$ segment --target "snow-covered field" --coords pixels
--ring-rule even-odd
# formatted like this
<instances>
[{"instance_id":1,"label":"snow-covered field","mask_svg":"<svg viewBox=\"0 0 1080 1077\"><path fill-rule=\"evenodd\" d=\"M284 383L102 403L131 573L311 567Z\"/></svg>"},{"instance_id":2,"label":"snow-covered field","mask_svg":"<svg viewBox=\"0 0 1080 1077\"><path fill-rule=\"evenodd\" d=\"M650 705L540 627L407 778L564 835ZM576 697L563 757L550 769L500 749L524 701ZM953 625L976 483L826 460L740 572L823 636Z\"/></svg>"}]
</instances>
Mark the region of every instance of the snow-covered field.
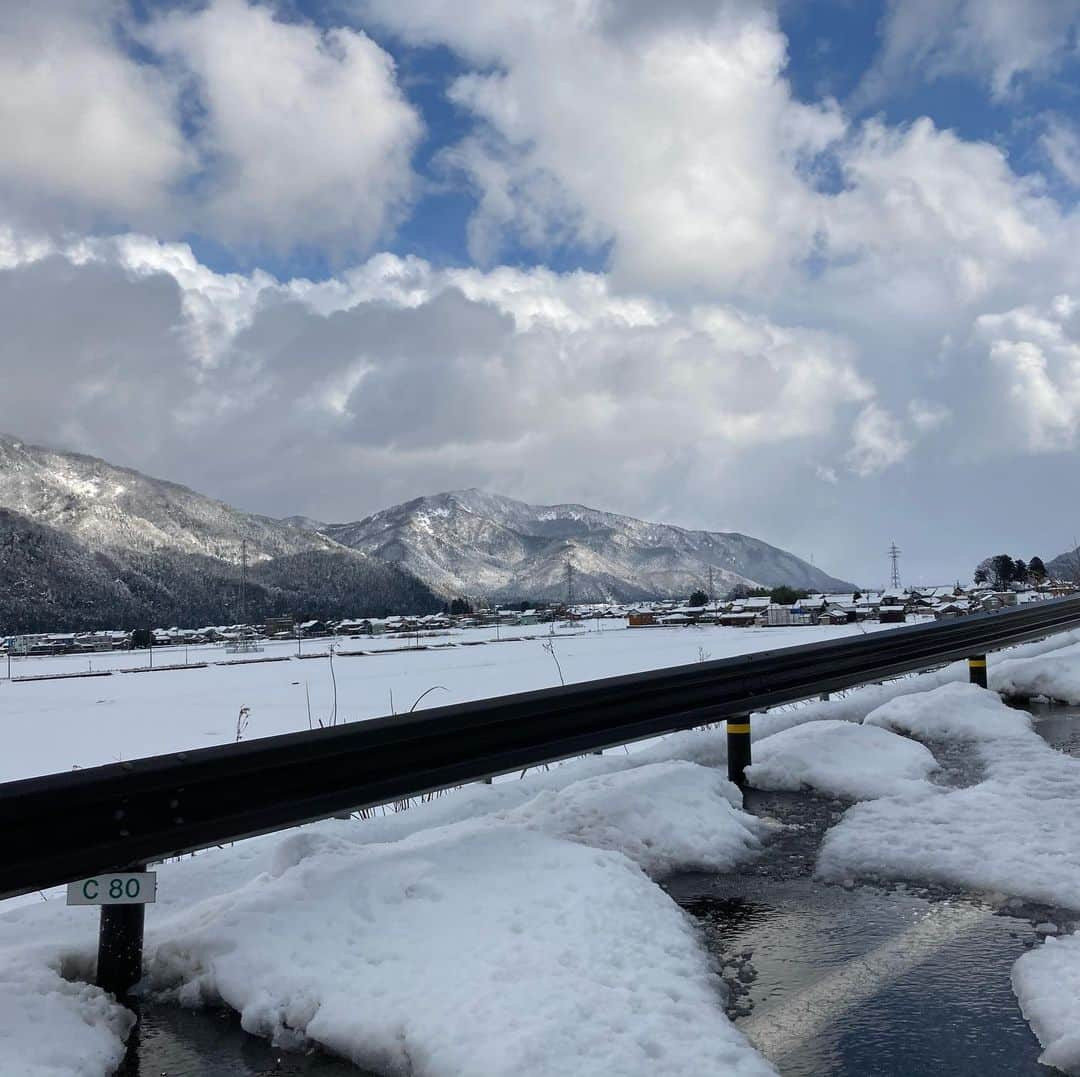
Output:
<instances>
[{"instance_id":1,"label":"snow-covered field","mask_svg":"<svg viewBox=\"0 0 1080 1077\"><path fill-rule=\"evenodd\" d=\"M724 778L725 736L722 728L676 734L623 752L576 760L511 781L466 787L398 813L320 823L159 866L159 900L147 912L146 987L187 1006L221 1001L239 1012L245 1028L288 1045L311 1040L379 1072L430 1075L586 1074L593 1075L769 1074L773 1067L723 1014L723 989L691 921L652 881L682 867L729 872L752 860L776 827L741 811L741 794ZM856 801L826 836L817 870L826 879L912 879L972 891L994 903L1038 900L1066 910L1048 934L1080 919L1080 761L1055 752L1032 731L1030 716L967 684L962 663L945 669L754 717L753 784L767 788L807 788ZM1 712L24 773L115 757L112 739L136 742L124 755L232 740L239 705L253 711L248 736L307 727L302 681L308 680L314 714L326 716L328 659L0 686ZM104 1074L117 1064L130 1020L123 1009L84 982L92 973L96 925L93 911L52 898L9 905L0 920L0 1072L23 1075ZM339 713L351 719L385 712L390 687L400 711L433 682L447 687L423 702L447 702L558 683L553 657L536 641L337 660ZM555 641L567 681L698 660L698 647L715 658L761 639L770 647L810 641L812 630L599 632ZM1018 1000L1053 1064L1080 1075L1076 984L1080 982L1080 948L1068 934L1021 958L1012 977ZM1079 673L1078 634L1015 649L1007 663L991 658L991 684L1003 668L1013 679L1050 668L1062 680ZM968 744L985 768L980 782L963 790L934 785L932 747L943 740Z\"/></svg>"},{"instance_id":2,"label":"snow-covered field","mask_svg":"<svg viewBox=\"0 0 1080 1077\"><path fill-rule=\"evenodd\" d=\"M259 655L233 657L219 647L190 648L185 656L190 663L278 657L283 661L114 674L110 676L34 681L0 681L0 722L5 750L0 755L0 781L235 741L239 709L249 708L245 739L306 730L311 722L328 721L333 711L335 682L338 721L354 721L442 705L556 686L562 676L568 683L847 636L863 631L856 627L618 629L602 621L603 632L590 625L549 635L532 626L515 634L539 634L536 639L494 641L494 630L467 630L421 641L433 649L403 650L409 641L383 638L338 641L341 651L373 651L360 657L336 656L332 676L329 657L296 658L296 643L268 643ZM146 652L121 652L97 656L21 659L13 662L13 677L76 672L113 666L147 667ZM155 663L184 663L185 651L155 651ZM331 641L303 641L303 654L326 655Z\"/></svg>"}]
</instances>

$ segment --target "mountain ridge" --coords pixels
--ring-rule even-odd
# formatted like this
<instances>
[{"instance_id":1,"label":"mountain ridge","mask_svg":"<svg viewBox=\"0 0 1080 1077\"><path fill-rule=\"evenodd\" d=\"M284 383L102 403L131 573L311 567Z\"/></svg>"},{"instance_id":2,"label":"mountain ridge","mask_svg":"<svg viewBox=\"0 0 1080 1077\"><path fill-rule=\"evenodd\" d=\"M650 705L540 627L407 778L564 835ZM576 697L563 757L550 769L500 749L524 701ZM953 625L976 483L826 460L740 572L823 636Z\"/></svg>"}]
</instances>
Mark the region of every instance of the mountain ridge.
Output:
<instances>
[{"instance_id":1,"label":"mountain ridge","mask_svg":"<svg viewBox=\"0 0 1080 1077\"><path fill-rule=\"evenodd\" d=\"M281 519L245 512L184 486L84 454L64 452L0 434L0 506L4 544L0 551L0 632L10 624L22 631L54 626L65 609L72 619L62 627L117 627L117 623L235 622L244 612L236 606L242 554L246 549L250 583L248 616L284 613L323 617L398 612L428 612L458 594L498 600L563 600L566 596L566 561L573 564L573 594L576 601L629 601L686 596L705 586L710 569L717 594L737 585L770 587L783 584L817 590L852 587L783 550L738 532L711 532L655 523L578 504L536 505L474 488L418 497L347 524L328 524L297 515Z\"/></svg>"},{"instance_id":2,"label":"mountain ridge","mask_svg":"<svg viewBox=\"0 0 1080 1077\"><path fill-rule=\"evenodd\" d=\"M796 586L816 590L848 590L854 587L779 548L739 532L713 532L651 522L574 503L535 505L472 488L418 497L347 524L323 524L318 532L340 543L406 567L440 594L470 594L498 598L565 598L565 561L570 558L578 584L573 590L580 600L631 601L648 598L685 596L706 583L710 566L716 591L736 586Z\"/></svg>"}]
</instances>

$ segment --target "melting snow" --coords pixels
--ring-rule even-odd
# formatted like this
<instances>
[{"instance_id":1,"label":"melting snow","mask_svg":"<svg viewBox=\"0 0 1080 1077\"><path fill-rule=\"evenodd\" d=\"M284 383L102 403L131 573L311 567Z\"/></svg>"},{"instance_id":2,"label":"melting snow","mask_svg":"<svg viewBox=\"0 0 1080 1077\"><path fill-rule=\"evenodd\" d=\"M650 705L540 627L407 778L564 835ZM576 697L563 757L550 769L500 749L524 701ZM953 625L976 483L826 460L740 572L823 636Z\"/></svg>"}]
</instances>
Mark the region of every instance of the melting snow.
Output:
<instances>
[{"instance_id":1,"label":"melting snow","mask_svg":"<svg viewBox=\"0 0 1080 1077\"><path fill-rule=\"evenodd\" d=\"M823 720L794 727L757 741L753 747L754 764L746 771L750 784L758 788L795 791L811 788L830 795L854 799L869 799L908 792L922 793L926 777L938 766L932 754L925 746L882 729L835 720Z\"/></svg>"},{"instance_id":2,"label":"melting snow","mask_svg":"<svg viewBox=\"0 0 1080 1077\"><path fill-rule=\"evenodd\" d=\"M1038 1060L1049 1066L1055 1066L1069 1074L1080 1074L1080 935L1063 939L1047 938L1041 947L1022 956L1014 966L1012 974L1013 988L1023 1013L1045 1050Z\"/></svg>"}]
</instances>

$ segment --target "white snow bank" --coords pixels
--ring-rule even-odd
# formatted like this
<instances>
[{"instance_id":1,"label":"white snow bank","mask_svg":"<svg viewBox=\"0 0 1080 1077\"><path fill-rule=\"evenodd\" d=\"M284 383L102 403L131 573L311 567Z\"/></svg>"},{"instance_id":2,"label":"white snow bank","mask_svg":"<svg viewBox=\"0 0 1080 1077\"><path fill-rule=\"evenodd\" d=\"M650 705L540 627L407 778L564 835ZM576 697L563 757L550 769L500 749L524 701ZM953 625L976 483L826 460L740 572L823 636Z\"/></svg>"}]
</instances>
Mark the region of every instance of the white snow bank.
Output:
<instances>
[{"instance_id":1,"label":"white snow bank","mask_svg":"<svg viewBox=\"0 0 1080 1077\"><path fill-rule=\"evenodd\" d=\"M40 956L30 952L7 952L0 966L0 1072L21 1077L93 1077L114 1070L123 1059L125 1041L135 1017L100 989L86 984L68 982Z\"/></svg>"},{"instance_id":2,"label":"white snow bank","mask_svg":"<svg viewBox=\"0 0 1080 1077\"><path fill-rule=\"evenodd\" d=\"M657 878L680 868L723 871L750 857L760 847L760 836L770 828L764 822L739 810L742 798L736 786L715 771L686 761L647 765L625 773L589 778L564 788L561 792L546 792L502 818L556 836L603 849L617 849L636 861L649 874Z\"/></svg>"},{"instance_id":3,"label":"white snow bank","mask_svg":"<svg viewBox=\"0 0 1080 1077\"><path fill-rule=\"evenodd\" d=\"M935 882L1080 909L1080 761L1056 752L1030 730L1026 715L1006 707L991 693L973 686L949 686L925 694L897 699L869 716L866 722L936 737L983 738L970 743L986 768L986 779L966 789L948 790L926 784L923 796L878 800L853 806L826 836L818 860L818 873L829 878L860 876Z\"/></svg>"},{"instance_id":4,"label":"white snow bank","mask_svg":"<svg viewBox=\"0 0 1080 1077\"><path fill-rule=\"evenodd\" d=\"M989 741L1012 738L1031 738L1032 718L1025 712L1004 706L995 694L972 684L947 684L931 692L901 696L871 712L863 721L868 726L877 726L927 739Z\"/></svg>"},{"instance_id":5,"label":"white snow bank","mask_svg":"<svg viewBox=\"0 0 1080 1077\"><path fill-rule=\"evenodd\" d=\"M758 788L796 791L809 787L827 794L859 800L911 792L921 792L924 781L937 765L932 753L923 745L882 729L840 721L820 720L779 732L756 743L753 748L754 763L746 770L749 783Z\"/></svg>"},{"instance_id":6,"label":"white snow bank","mask_svg":"<svg viewBox=\"0 0 1080 1077\"><path fill-rule=\"evenodd\" d=\"M1023 955L1015 964L1012 971L1012 984L1023 1014L1044 1048L1039 1061L1049 1066L1054 1066L1069 1074L1080 1074L1080 936L1073 935L1065 938L1047 938L1042 946Z\"/></svg>"},{"instance_id":7,"label":"white snow bank","mask_svg":"<svg viewBox=\"0 0 1080 1077\"><path fill-rule=\"evenodd\" d=\"M621 1074L721 1072L746 1075L773 1073L719 1009L717 984L686 916L625 857L548 837L520 827L477 821L419 835L398 844L362 847L328 837L276 876L265 875L176 919L152 956L151 981L189 1003L220 998L240 1012L244 1028L284 1043L312 1039L365 1067L416 1074Z\"/></svg>"},{"instance_id":8,"label":"white snow bank","mask_svg":"<svg viewBox=\"0 0 1080 1077\"><path fill-rule=\"evenodd\" d=\"M1006 696L1027 699L1039 696L1075 705L1080 703L1080 646L1074 645L1038 657L1010 659L1002 662L993 669L990 683L993 688Z\"/></svg>"},{"instance_id":9,"label":"white snow bank","mask_svg":"<svg viewBox=\"0 0 1080 1077\"><path fill-rule=\"evenodd\" d=\"M660 873L684 862L722 868L752 855L762 825L733 807L739 795L722 776L686 762L624 768L626 757L592 758L513 783L541 788L523 805L498 787L469 787L456 809L453 794L424 806L430 826L391 842L371 840L414 814L362 821L331 821L159 866L159 904L148 907L146 952L150 987L189 1005L219 999L239 1012L245 1028L287 1044L310 1040L372 1069L421 1075L587 1074L606 1075L727 1073L747 1076L773 1073L721 1010L721 989L690 920L641 869ZM0 917L0 966L30 932L51 942L36 954L39 963L65 960L90 965L96 923L86 910L50 901ZM468 810L476 817L431 827L431 816ZM4 1061L21 1067L23 1046L15 1043ZM92 1061L85 1074L104 1074L108 1061Z\"/></svg>"}]
</instances>

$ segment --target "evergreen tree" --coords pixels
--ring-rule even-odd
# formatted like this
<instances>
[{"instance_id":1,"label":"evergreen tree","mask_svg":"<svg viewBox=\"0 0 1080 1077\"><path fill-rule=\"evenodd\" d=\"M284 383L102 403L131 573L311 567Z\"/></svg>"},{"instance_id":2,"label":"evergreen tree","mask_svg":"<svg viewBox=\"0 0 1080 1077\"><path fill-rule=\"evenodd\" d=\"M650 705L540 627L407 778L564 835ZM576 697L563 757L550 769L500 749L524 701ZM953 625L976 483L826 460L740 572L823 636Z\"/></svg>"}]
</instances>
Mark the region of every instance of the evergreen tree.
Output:
<instances>
[{"instance_id":1,"label":"evergreen tree","mask_svg":"<svg viewBox=\"0 0 1080 1077\"><path fill-rule=\"evenodd\" d=\"M771 590L769 594L772 602L782 605L790 605L798 600L808 596L808 591L793 588L786 585L782 585Z\"/></svg>"},{"instance_id":2,"label":"evergreen tree","mask_svg":"<svg viewBox=\"0 0 1080 1077\"><path fill-rule=\"evenodd\" d=\"M1012 558L1006 554L1000 554L992 557L992 567L995 585L999 589L1004 589L1015 578L1016 566Z\"/></svg>"},{"instance_id":3,"label":"evergreen tree","mask_svg":"<svg viewBox=\"0 0 1080 1077\"><path fill-rule=\"evenodd\" d=\"M1036 585L1041 584L1047 579L1047 570L1045 564L1039 556L1032 557L1028 565L1028 574L1030 578Z\"/></svg>"},{"instance_id":4,"label":"evergreen tree","mask_svg":"<svg viewBox=\"0 0 1080 1077\"><path fill-rule=\"evenodd\" d=\"M705 606L708 601L708 597L706 593L699 589L692 593L687 604L692 607L698 607Z\"/></svg>"}]
</instances>

